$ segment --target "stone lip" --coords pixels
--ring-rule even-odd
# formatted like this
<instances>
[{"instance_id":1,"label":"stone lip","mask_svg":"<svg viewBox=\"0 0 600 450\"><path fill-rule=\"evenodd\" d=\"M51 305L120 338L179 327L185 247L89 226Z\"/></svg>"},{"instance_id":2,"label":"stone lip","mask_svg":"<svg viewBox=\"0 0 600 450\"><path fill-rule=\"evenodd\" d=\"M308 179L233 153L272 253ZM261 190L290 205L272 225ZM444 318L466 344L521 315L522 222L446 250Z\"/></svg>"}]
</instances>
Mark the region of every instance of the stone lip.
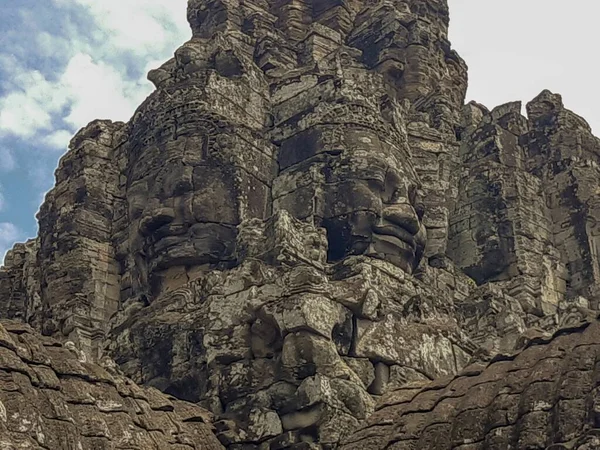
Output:
<instances>
[{"instance_id":1,"label":"stone lip","mask_svg":"<svg viewBox=\"0 0 600 450\"><path fill-rule=\"evenodd\" d=\"M412 273L419 264L426 247L427 237L426 229L421 222L421 217L417 216L412 206L402 205L402 208L394 208L394 214L387 214L376 224L372 226L372 243L370 249L367 253L377 257L378 254L382 254L381 258L387 259L396 264L408 273Z\"/></svg>"},{"instance_id":2,"label":"stone lip","mask_svg":"<svg viewBox=\"0 0 600 450\"><path fill-rule=\"evenodd\" d=\"M373 229L374 235L388 236L397 240L395 244L398 248L405 250L410 250L414 253L416 251L417 245L415 238L416 234L412 233L402 226L390 223L388 224L374 226ZM393 243L395 241L387 241Z\"/></svg>"}]
</instances>

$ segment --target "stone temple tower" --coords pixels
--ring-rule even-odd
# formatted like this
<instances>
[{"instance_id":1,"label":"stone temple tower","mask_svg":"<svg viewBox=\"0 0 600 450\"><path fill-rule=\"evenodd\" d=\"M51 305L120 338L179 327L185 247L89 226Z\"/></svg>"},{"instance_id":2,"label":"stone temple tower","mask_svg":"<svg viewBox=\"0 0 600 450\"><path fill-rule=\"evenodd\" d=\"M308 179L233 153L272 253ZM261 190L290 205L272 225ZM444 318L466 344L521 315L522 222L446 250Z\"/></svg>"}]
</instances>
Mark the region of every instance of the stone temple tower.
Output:
<instances>
[{"instance_id":1,"label":"stone temple tower","mask_svg":"<svg viewBox=\"0 0 600 450\"><path fill-rule=\"evenodd\" d=\"M39 211L39 237L10 250L0 274L0 446L9 431L7 407L58 392L47 404L70 406L10 424L9 449L29 438L32 448L219 448L268 450L349 447L411 449L585 448L597 420L595 370L594 347L600 271L597 223L600 143L584 120L564 107L560 96L544 91L527 105L525 118L519 101L490 109L476 103L465 104L468 68L448 40L449 12L446 0L189 0L187 15L193 35L166 63L147 74L155 89L126 123L96 120L75 135L56 172L56 184ZM49 419L77 425L69 444L45 445ZM4 392L26 392L20 400L4 399ZM95 405L89 414L72 415L82 405ZM64 387L75 376L83 385ZM128 415L120 422L112 413Z\"/></svg>"}]
</instances>

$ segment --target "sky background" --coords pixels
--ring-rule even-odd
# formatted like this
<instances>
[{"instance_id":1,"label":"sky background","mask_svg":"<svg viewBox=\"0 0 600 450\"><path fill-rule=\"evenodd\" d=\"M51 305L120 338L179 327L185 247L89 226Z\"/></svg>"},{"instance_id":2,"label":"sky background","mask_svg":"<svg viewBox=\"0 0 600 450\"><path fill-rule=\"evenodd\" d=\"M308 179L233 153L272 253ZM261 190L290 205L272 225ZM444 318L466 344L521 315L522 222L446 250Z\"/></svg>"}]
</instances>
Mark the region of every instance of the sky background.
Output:
<instances>
[{"instance_id":1,"label":"sky background","mask_svg":"<svg viewBox=\"0 0 600 450\"><path fill-rule=\"evenodd\" d=\"M177 47L191 36L185 18L187 0L0 0L0 260L13 243L35 236L38 230L35 216L44 195L53 186L55 169L73 134L96 117L127 121L137 106L153 90L145 74L168 59ZM490 107L516 100L529 101L545 88L562 94L566 106L586 118L597 133L600 128L600 91L597 87L600 61L594 50L600 36L596 23L600 5L591 0L565 0L449 0L451 11L451 42L470 67L470 84L468 97Z\"/></svg>"}]
</instances>

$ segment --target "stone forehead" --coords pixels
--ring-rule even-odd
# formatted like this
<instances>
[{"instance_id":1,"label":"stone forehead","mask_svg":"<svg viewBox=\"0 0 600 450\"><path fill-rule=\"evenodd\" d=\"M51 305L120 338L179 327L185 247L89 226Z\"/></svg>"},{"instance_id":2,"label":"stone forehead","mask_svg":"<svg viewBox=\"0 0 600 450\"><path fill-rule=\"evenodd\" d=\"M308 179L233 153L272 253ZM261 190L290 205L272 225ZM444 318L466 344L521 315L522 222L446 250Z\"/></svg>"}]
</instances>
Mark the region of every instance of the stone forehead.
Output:
<instances>
[{"instance_id":1,"label":"stone forehead","mask_svg":"<svg viewBox=\"0 0 600 450\"><path fill-rule=\"evenodd\" d=\"M413 164L412 157L408 149L395 146L386 141L382 142L374 131L368 128L338 128L332 127L326 130L320 129L313 134L309 131L298 137L282 144L279 150L279 163L281 170L279 177L287 179L295 173L310 175L315 169L322 175L312 179L333 180L341 181L352 178L365 179L376 179L382 181L387 178L391 181L418 183L419 177Z\"/></svg>"}]
</instances>

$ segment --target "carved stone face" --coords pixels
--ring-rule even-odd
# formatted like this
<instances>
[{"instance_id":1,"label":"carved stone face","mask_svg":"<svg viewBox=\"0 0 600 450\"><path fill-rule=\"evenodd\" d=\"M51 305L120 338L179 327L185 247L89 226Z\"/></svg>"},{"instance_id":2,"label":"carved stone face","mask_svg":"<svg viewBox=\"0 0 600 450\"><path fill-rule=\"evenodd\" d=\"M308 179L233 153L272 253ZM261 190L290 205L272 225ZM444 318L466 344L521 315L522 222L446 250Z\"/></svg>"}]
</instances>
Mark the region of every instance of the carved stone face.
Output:
<instances>
[{"instance_id":1,"label":"carved stone face","mask_svg":"<svg viewBox=\"0 0 600 450\"><path fill-rule=\"evenodd\" d=\"M268 156L269 146L259 139L252 130L227 123L207 111L206 104L195 105L189 99L183 109L192 108L195 112L188 112L184 123L179 117L177 105L171 99L167 112L160 104L161 100L158 96L151 115L146 113L149 122L144 122L134 128L132 140L139 147L131 149L130 172L130 183L127 194L130 221L130 240L137 273L134 277L138 279L140 284L149 286L152 296L178 286L207 268L226 267L232 263L237 227L242 220L249 218L266 218L270 213L270 185L274 170L274 160ZM178 95L182 102L187 98L184 93L175 91L171 96Z\"/></svg>"},{"instance_id":2,"label":"carved stone face","mask_svg":"<svg viewBox=\"0 0 600 450\"><path fill-rule=\"evenodd\" d=\"M335 261L351 255L367 255L387 260L410 273L418 264L423 252L426 240L426 233L422 221L423 210L419 197L419 184L407 150L397 130L384 119L385 111L366 111L359 105L345 105L334 109L321 117L321 122L282 142L279 159L282 171L274 186L274 209L287 209L296 217L305 220L312 217L316 223L327 228L329 247L328 260ZM373 118L372 123L357 124L352 113L361 113Z\"/></svg>"},{"instance_id":3,"label":"carved stone face","mask_svg":"<svg viewBox=\"0 0 600 450\"><path fill-rule=\"evenodd\" d=\"M174 58L148 75L157 88L136 112L130 124L126 152L128 248L124 253L128 260L124 272L129 273L132 286L149 293L151 298L182 285L207 270L227 268L233 264L237 227L243 220L252 218L265 219L271 215L271 185L277 169L273 146L264 136L267 85L261 70L228 40L222 36L210 42L199 39L192 40L176 51Z\"/></svg>"},{"instance_id":4,"label":"carved stone face","mask_svg":"<svg viewBox=\"0 0 600 450\"><path fill-rule=\"evenodd\" d=\"M423 253L426 237L425 230L421 222L423 212L419 199L418 186L408 170L385 159L383 154L361 150L355 150L342 155L329 166L332 172L326 173L326 182L323 187L325 202L323 224L328 231L329 243L329 256L331 260L337 260L349 255L357 255L364 254L388 260L410 273L418 263Z\"/></svg>"},{"instance_id":5,"label":"carved stone face","mask_svg":"<svg viewBox=\"0 0 600 450\"><path fill-rule=\"evenodd\" d=\"M232 169L207 155L209 147L214 146L215 135L210 130L199 127L197 135L178 139L162 145L151 145L144 148L143 153L132 169L134 180L128 190L129 215L133 222L131 239L138 259L136 263L143 283L150 283L155 291L159 289L160 273L178 267L185 269L209 264L213 265L231 260L235 238L235 228L239 221L236 193ZM172 278L176 278L178 274L171 273Z\"/></svg>"},{"instance_id":6,"label":"carved stone face","mask_svg":"<svg viewBox=\"0 0 600 450\"><path fill-rule=\"evenodd\" d=\"M133 185L129 192L130 205L139 204L141 199L145 200L139 212L137 232L143 241L143 251L155 269L165 269L178 265L196 265L226 261L232 250L227 243L235 238L234 228L239 221L235 198L236 191L232 178L227 169L216 164L191 167L185 165L178 159L169 159L167 154L160 158L161 164L157 164L144 180ZM210 235L213 239L207 239L204 235Z\"/></svg>"}]
</instances>

